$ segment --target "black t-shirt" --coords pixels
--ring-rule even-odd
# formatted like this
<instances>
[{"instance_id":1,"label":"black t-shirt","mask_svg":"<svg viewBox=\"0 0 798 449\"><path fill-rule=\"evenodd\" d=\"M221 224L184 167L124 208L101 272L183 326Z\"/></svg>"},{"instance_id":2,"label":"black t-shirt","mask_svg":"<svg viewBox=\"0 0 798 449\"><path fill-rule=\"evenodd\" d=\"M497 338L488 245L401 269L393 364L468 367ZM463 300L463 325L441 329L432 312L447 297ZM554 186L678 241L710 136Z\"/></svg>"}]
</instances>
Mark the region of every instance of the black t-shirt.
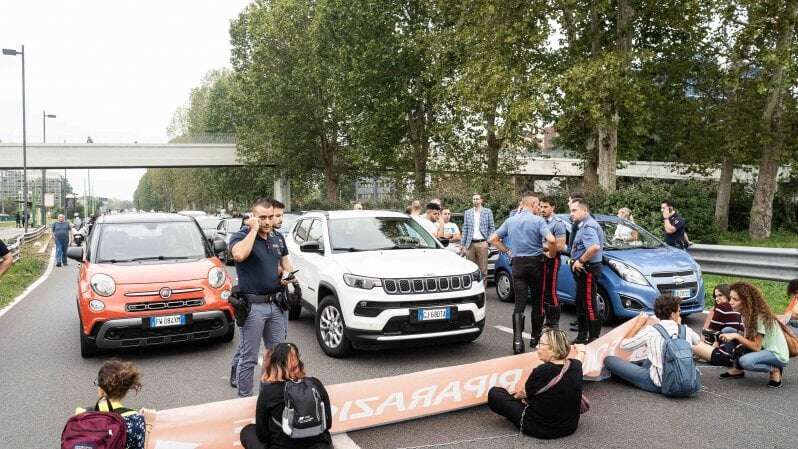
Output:
<instances>
[{"instance_id":1,"label":"black t-shirt","mask_svg":"<svg viewBox=\"0 0 798 449\"><path fill-rule=\"evenodd\" d=\"M332 443L329 429L332 424L332 416L329 397L327 391L318 379L306 376L305 380L315 384L325 404L325 412L328 419L328 429L322 434L315 437L294 439L285 434L280 427L273 421L282 422L282 414L285 406L284 399L284 386L285 382L263 383L261 385L256 407L256 432L258 439L270 449L332 449Z\"/></svg>"},{"instance_id":2,"label":"black t-shirt","mask_svg":"<svg viewBox=\"0 0 798 449\"><path fill-rule=\"evenodd\" d=\"M670 224L677 229L671 234L666 233L665 238L666 244L680 248L683 248L685 245L685 230L686 222L683 217L678 214L673 214L669 219Z\"/></svg>"},{"instance_id":3,"label":"black t-shirt","mask_svg":"<svg viewBox=\"0 0 798 449\"><path fill-rule=\"evenodd\" d=\"M5 255L9 253L9 251L7 247L3 241L1 239L0 242L0 257L4 257Z\"/></svg>"},{"instance_id":4,"label":"black t-shirt","mask_svg":"<svg viewBox=\"0 0 798 449\"><path fill-rule=\"evenodd\" d=\"M582 387L582 364L577 360L571 359L569 369L555 386L540 395L534 395L538 391L559 374L563 366L551 363L544 363L533 370L525 384L529 404L524 419L524 432L537 438L545 439L558 438L569 435L575 432L578 426Z\"/></svg>"},{"instance_id":5,"label":"black t-shirt","mask_svg":"<svg viewBox=\"0 0 798 449\"><path fill-rule=\"evenodd\" d=\"M288 255L288 250L283 236L278 232L273 232L265 240L258 234L249 257L242 262L236 264L236 269L238 276L238 284L240 292L259 295L281 291L280 279L278 275L278 266L282 257ZM249 226L245 226L231 236L230 243L231 249L248 235Z\"/></svg>"}]
</instances>

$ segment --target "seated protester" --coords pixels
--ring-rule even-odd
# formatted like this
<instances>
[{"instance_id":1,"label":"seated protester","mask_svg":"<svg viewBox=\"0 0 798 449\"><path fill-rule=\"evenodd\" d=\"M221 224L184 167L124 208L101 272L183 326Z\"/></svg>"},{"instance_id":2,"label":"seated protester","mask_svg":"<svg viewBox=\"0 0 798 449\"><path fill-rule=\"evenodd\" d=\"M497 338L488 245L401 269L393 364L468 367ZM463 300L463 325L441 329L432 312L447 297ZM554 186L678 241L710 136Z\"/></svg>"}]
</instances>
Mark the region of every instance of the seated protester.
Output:
<instances>
[{"instance_id":1,"label":"seated protester","mask_svg":"<svg viewBox=\"0 0 798 449\"><path fill-rule=\"evenodd\" d=\"M126 449L145 449L145 422L143 414L137 411L126 408L122 405L121 401L131 389L138 393L142 386L140 382L140 373L133 363L113 359L104 362L99 370L97 379L95 383L99 399L94 407L76 409L76 415L87 411L112 412L120 414L125 422L127 431ZM109 403L112 409L109 411Z\"/></svg>"},{"instance_id":2,"label":"seated protester","mask_svg":"<svg viewBox=\"0 0 798 449\"><path fill-rule=\"evenodd\" d=\"M604 365L612 374L643 390L654 393L661 393L663 365L663 346L665 341L659 331L653 326L647 326L649 317L644 311L634 319L634 323L622 340L620 347L627 351L633 351L642 347L646 347L647 359L638 363L628 362L616 356L609 356L605 358ZM654 305L655 315L666 332L673 337L677 336L681 325L680 306L680 298L676 298L670 295L661 295L656 300ZM700 341L699 336L686 325L686 340L693 346L697 345Z\"/></svg>"},{"instance_id":3,"label":"seated protester","mask_svg":"<svg viewBox=\"0 0 798 449\"><path fill-rule=\"evenodd\" d=\"M261 380L261 385L256 407L255 424L250 424L241 429L240 440L245 449L332 449L332 441L329 431L332 421L332 416L329 397L327 391L318 379L306 376L303 363L300 358L298 349L293 343L280 343L266 351L263 360L263 374ZM283 413L286 405L285 400L286 384L292 382L296 384L304 384L315 389L324 405L324 413L326 417L326 426L318 435L304 438L291 437L284 432Z\"/></svg>"},{"instance_id":4,"label":"seated protester","mask_svg":"<svg viewBox=\"0 0 798 449\"><path fill-rule=\"evenodd\" d=\"M742 317L739 312L733 310L729 303L730 287L726 284L719 284L714 288L713 295L715 302L715 306L707 315L704 325L705 334L715 333L718 334L725 328L732 328L739 333L743 331ZM710 344L715 341L709 341Z\"/></svg>"},{"instance_id":5,"label":"seated protester","mask_svg":"<svg viewBox=\"0 0 798 449\"><path fill-rule=\"evenodd\" d=\"M769 373L768 387L779 388L782 384L783 368L788 365L789 357L788 345L778 319L774 314L758 289L749 283L740 282L731 285L730 302L733 309L741 313L744 319L745 329L744 334L724 331L720 336L721 341L735 341L743 346L743 353L735 359L735 366L727 372L720 375L720 379L735 379L744 377L746 371Z\"/></svg>"},{"instance_id":6,"label":"seated protester","mask_svg":"<svg viewBox=\"0 0 798 449\"><path fill-rule=\"evenodd\" d=\"M542 335L538 345L537 354L544 363L533 370L523 386L513 396L505 388L497 387L491 388L488 395L488 405L492 411L505 417L527 435L543 439L558 438L573 434L576 430L579 422L582 393L582 360L585 350L583 345L576 346L579 359L569 359L570 349L567 335L563 330L547 328ZM549 383L561 374L561 379L547 389Z\"/></svg>"},{"instance_id":7,"label":"seated protester","mask_svg":"<svg viewBox=\"0 0 798 449\"><path fill-rule=\"evenodd\" d=\"M787 293L790 298L790 303L794 305L791 310L788 311L789 315L788 319L788 323L792 330L794 334L798 335L798 278L790 280L787 287Z\"/></svg>"}]
</instances>

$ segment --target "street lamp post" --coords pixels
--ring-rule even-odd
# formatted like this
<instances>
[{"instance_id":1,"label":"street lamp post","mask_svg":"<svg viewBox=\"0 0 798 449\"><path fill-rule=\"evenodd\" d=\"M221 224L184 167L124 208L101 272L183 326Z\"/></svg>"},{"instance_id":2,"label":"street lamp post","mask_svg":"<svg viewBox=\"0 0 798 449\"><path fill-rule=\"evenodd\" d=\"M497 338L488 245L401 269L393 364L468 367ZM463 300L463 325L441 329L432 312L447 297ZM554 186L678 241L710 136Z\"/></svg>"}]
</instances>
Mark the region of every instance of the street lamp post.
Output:
<instances>
[{"instance_id":1,"label":"street lamp post","mask_svg":"<svg viewBox=\"0 0 798 449\"><path fill-rule=\"evenodd\" d=\"M42 200L41 207L41 221L42 225L46 225L46 206L44 201L46 189L46 169L43 168L41 173L42 177L41 200ZM56 118L56 114L48 114L43 110L42 116L43 134L43 143L46 143L46 118Z\"/></svg>"},{"instance_id":2,"label":"street lamp post","mask_svg":"<svg viewBox=\"0 0 798 449\"><path fill-rule=\"evenodd\" d=\"M3 49L2 51L3 55L15 56L20 55L22 59L22 84L23 134L23 212L24 232L27 233L28 229L28 200L27 177L27 165L26 142L26 111L25 88L25 60L24 45L22 45L20 50L18 51L14 49Z\"/></svg>"}]
</instances>

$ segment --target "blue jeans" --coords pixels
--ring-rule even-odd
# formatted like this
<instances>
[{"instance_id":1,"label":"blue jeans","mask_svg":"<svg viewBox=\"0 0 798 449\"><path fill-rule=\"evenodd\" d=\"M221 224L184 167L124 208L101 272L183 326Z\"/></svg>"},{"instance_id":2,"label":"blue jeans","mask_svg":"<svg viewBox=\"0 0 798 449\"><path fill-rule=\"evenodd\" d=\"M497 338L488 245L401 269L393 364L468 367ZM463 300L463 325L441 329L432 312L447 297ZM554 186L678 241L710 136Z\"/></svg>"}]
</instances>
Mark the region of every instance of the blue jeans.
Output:
<instances>
[{"instance_id":1,"label":"blue jeans","mask_svg":"<svg viewBox=\"0 0 798 449\"><path fill-rule=\"evenodd\" d=\"M69 243L67 239L67 241L55 239L56 247L56 263L58 264L67 265L66 251Z\"/></svg>"},{"instance_id":2,"label":"blue jeans","mask_svg":"<svg viewBox=\"0 0 798 449\"><path fill-rule=\"evenodd\" d=\"M237 379L238 397L245 397L252 396L254 370L257 363L261 339L267 349L285 341L287 336L287 312L282 310L278 305L271 303L256 303L251 305L251 310L240 332L241 341L234 358L238 358L236 374Z\"/></svg>"},{"instance_id":3,"label":"blue jeans","mask_svg":"<svg viewBox=\"0 0 798 449\"><path fill-rule=\"evenodd\" d=\"M735 367L742 370L756 372L769 373L774 368L784 368L787 364L780 361L774 353L765 349L757 351L748 352L735 360ZM738 330L728 327L722 329L720 333L734 333Z\"/></svg>"},{"instance_id":4,"label":"blue jeans","mask_svg":"<svg viewBox=\"0 0 798 449\"><path fill-rule=\"evenodd\" d=\"M643 390L654 393L661 393L661 387L654 384L650 377L650 372L651 362L647 359L638 363L634 363L626 361L616 356L607 356L604 361L604 366L608 369L610 373Z\"/></svg>"}]
</instances>

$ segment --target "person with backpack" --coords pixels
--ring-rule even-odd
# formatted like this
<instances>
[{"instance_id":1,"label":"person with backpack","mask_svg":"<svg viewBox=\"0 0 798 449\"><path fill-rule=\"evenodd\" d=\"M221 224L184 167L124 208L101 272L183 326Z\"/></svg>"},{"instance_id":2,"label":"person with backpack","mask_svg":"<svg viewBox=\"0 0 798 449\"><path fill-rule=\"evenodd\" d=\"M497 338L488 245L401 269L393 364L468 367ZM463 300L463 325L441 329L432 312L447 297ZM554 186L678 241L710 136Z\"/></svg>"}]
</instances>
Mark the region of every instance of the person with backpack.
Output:
<instances>
[{"instance_id":1,"label":"person with backpack","mask_svg":"<svg viewBox=\"0 0 798 449\"><path fill-rule=\"evenodd\" d=\"M659 323L647 327L649 317L644 311L635 318L633 324L622 340L620 346L622 350L633 351L642 347L646 347L647 359L640 363L628 362L616 356L605 357L604 365L610 373L643 390L668 396L688 396L700 390L700 376L693 360L692 347L700 343L700 337L690 328L681 324L680 309L680 299L667 294L658 297L654 303L655 316L659 319Z\"/></svg>"},{"instance_id":2,"label":"person with backpack","mask_svg":"<svg viewBox=\"0 0 798 449\"><path fill-rule=\"evenodd\" d=\"M69 419L62 433L61 449L76 449L89 447L93 449L145 449L145 424L144 415L137 411L124 407L121 402L131 389L138 393L142 387L140 373L133 363L112 359L103 363L95 381L99 398L94 406L76 409L76 415Z\"/></svg>"},{"instance_id":3,"label":"person with backpack","mask_svg":"<svg viewBox=\"0 0 798 449\"><path fill-rule=\"evenodd\" d=\"M739 282L731 285L730 302L732 308L742 314L745 327L745 333L731 332L727 331L721 334L719 338L723 341L736 342L742 346L742 354L735 358L735 366L728 371L720 375L720 379L736 379L745 377L745 371L769 373L768 387L779 389L782 385L783 368L787 366L790 356L788 344L781 324L765 300L760 290L749 283Z\"/></svg>"},{"instance_id":4,"label":"person with backpack","mask_svg":"<svg viewBox=\"0 0 798 449\"><path fill-rule=\"evenodd\" d=\"M240 441L244 449L332 449L332 442L329 430L332 424L332 416L329 396L322 383L316 378L307 376L296 345L289 343L280 343L266 350L263 360L263 373L256 407L255 424L250 424L241 429Z\"/></svg>"},{"instance_id":5,"label":"person with backpack","mask_svg":"<svg viewBox=\"0 0 798 449\"><path fill-rule=\"evenodd\" d=\"M506 418L525 434L536 438L547 439L559 438L573 434L578 426L580 413L584 412L582 390L582 361L585 351L584 345L577 345L576 358L569 358L571 350L567 334L560 329L546 328L539 341L537 353L543 364L533 370L524 384L513 394L501 387L493 387L488 392L488 407L494 412Z\"/></svg>"}]
</instances>

